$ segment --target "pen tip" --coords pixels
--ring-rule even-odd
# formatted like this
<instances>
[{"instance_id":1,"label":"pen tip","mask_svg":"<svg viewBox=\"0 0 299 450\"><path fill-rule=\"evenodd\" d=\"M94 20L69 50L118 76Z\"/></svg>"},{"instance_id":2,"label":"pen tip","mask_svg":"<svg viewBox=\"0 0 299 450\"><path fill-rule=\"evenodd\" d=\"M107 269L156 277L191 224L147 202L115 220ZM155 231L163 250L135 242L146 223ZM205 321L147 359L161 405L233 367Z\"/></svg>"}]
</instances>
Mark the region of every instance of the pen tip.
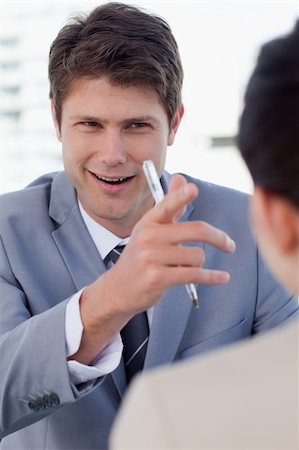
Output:
<instances>
[{"instance_id":1,"label":"pen tip","mask_svg":"<svg viewBox=\"0 0 299 450\"><path fill-rule=\"evenodd\" d=\"M197 310L198 308L199 310L199 302L197 298L193 298L193 304Z\"/></svg>"}]
</instances>

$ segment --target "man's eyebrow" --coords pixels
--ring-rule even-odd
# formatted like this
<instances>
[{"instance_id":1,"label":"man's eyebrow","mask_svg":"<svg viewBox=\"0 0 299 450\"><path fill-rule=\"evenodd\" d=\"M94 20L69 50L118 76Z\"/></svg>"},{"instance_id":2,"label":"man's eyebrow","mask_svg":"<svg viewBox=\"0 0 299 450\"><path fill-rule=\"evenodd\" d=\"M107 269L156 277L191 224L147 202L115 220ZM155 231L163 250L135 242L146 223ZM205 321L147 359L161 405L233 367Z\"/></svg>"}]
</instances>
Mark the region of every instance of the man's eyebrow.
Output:
<instances>
[{"instance_id":1,"label":"man's eyebrow","mask_svg":"<svg viewBox=\"0 0 299 450\"><path fill-rule=\"evenodd\" d=\"M88 115L72 115L68 117L70 120L87 121L100 121L101 119L97 117Z\"/></svg>"},{"instance_id":2,"label":"man's eyebrow","mask_svg":"<svg viewBox=\"0 0 299 450\"><path fill-rule=\"evenodd\" d=\"M136 122L149 122L158 123L158 119L153 116L149 115L141 115L143 116L139 116L129 117L124 119L119 122L124 124ZM103 118L90 115L73 115L69 116L70 121L71 120L80 121L84 121L97 122L104 123L108 122L108 120Z\"/></svg>"},{"instance_id":3,"label":"man's eyebrow","mask_svg":"<svg viewBox=\"0 0 299 450\"><path fill-rule=\"evenodd\" d=\"M127 123L134 122L152 122L157 123L158 121L155 117L148 115L144 115L142 116L136 116L125 119L121 122Z\"/></svg>"}]
</instances>

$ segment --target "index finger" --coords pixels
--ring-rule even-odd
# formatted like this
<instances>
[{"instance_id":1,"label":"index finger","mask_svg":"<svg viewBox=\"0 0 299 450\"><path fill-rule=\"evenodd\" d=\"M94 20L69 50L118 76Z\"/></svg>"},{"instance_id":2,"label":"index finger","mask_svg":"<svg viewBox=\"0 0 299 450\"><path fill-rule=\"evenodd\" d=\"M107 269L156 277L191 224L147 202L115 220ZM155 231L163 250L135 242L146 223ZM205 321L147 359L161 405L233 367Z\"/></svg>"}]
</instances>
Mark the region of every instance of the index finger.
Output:
<instances>
[{"instance_id":1,"label":"index finger","mask_svg":"<svg viewBox=\"0 0 299 450\"><path fill-rule=\"evenodd\" d=\"M186 206L196 198L198 194L198 190L195 184L191 183L187 183L182 186L178 189L167 193L163 200L154 207L149 213L152 220L158 223L172 223L180 214L180 213L184 208Z\"/></svg>"}]
</instances>

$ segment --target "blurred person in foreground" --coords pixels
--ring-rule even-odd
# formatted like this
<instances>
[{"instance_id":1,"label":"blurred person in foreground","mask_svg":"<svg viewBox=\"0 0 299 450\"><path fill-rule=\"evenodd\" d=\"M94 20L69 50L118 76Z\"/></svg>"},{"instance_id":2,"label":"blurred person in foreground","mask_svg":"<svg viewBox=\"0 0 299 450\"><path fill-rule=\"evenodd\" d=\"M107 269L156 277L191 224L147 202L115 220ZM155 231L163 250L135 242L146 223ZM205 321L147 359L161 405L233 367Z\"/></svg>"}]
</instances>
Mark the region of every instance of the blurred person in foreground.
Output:
<instances>
[{"instance_id":1,"label":"blurred person in foreground","mask_svg":"<svg viewBox=\"0 0 299 450\"><path fill-rule=\"evenodd\" d=\"M112 442L112 450L129 449L245 449L299 449L299 421L298 393L299 389L299 324L297 319L280 328L246 342L236 344L228 349L215 352L202 358L183 363L171 369L160 369L135 380L129 392L115 426ZM244 108L239 125L239 149L251 173L255 187L251 202L251 216L256 237L265 258L276 277L291 290L299 294L299 85L299 21L292 32L263 46L246 91Z\"/></svg>"},{"instance_id":2,"label":"blurred person in foreground","mask_svg":"<svg viewBox=\"0 0 299 450\"><path fill-rule=\"evenodd\" d=\"M167 146L172 146L184 112L181 96L183 71L176 41L167 23L162 19L125 4L109 3L100 6L89 14L72 20L59 32L50 49L49 68L51 106L57 137L61 142L65 171L42 176L25 189L2 196L0 202L0 428L1 450L105 449L116 414L132 377L139 371L176 362L270 329L282 323L298 311L296 299L275 281L261 260L249 226L247 214L248 195L180 175L171 176L164 170ZM164 201L155 206L142 169L143 160L153 159L166 194ZM185 283L196 283L201 309L195 309L186 292Z\"/></svg>"}]
</instances>

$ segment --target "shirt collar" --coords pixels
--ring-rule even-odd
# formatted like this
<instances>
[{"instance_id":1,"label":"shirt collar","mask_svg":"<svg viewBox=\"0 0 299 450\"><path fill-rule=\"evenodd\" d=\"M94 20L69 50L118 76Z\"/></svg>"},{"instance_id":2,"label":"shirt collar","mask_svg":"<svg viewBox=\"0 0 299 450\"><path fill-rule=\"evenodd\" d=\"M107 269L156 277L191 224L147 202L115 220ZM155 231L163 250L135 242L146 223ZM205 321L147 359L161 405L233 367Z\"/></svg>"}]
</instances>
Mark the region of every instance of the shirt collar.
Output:
<instances>
[{"instance_id":1,"label":"shirt collar","mask_svg":"<svg viewBox=\"0 0 299 450\"><path fill-rule=\"evenodd\" d=\"M82 216L84 222L87 228L102 259L104 260L111 250L118 245L125 245L129 242L129 237L125 238L120 238L98 223L85 211L79 200L78 201L79 209Z\"/></svg>"}]
</instances>

